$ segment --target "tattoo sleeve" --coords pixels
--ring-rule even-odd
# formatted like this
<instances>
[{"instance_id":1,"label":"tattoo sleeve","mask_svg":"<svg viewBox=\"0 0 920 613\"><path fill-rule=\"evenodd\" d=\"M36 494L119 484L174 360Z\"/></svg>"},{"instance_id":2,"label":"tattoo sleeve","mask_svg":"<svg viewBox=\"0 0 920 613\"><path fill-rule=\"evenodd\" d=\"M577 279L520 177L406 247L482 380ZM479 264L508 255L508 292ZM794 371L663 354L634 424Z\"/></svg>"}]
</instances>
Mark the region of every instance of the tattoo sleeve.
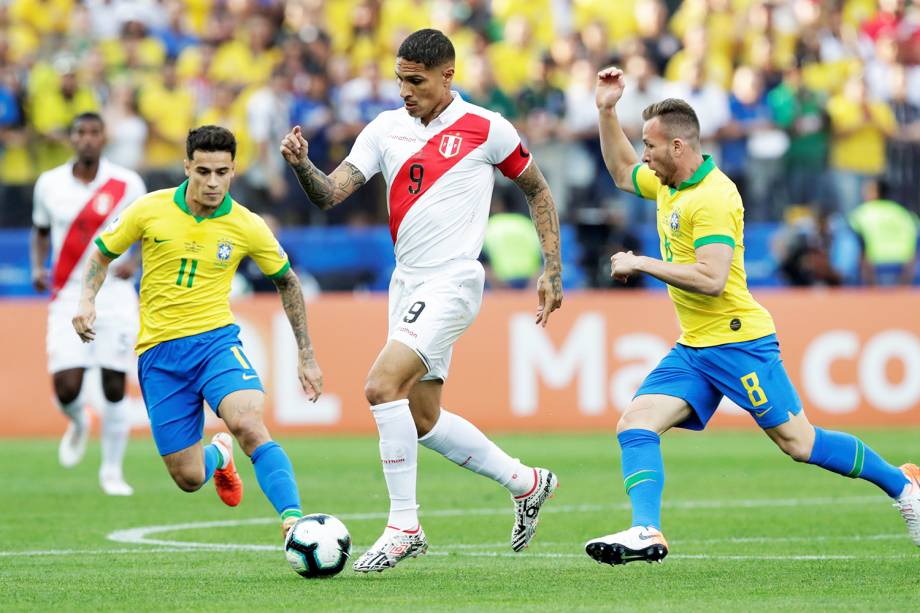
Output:
<instances>
[{"instance_id":1,"label":"tattoo sleeve","mask_svg":"<svg viewBox=\"0 0 920 613\"><path fill-rule=\"evenodd\" d=\"M342 163L328 176L318 169L308 158L303 165L292 168L302 188L312 202L322 210L328 210L340 203L365 183L365 178L362 172L353 165L347 162Z\"/></svg>"},{"instance_id":2,"label":"tattoo sleeve","mask_svg":"<svg viewBox=\"0 0 920 613\"><path fill-rule=\"evenodd\" d=\"M296 340L298 349L309 357L313 358L313 350L308 331L306 309L303 294L299 280L293 269L289 269L285 275L273 280L281 297L283 307L287 316Z\"/></svg>"},{"instance_id":3,"label":"tattoo sleeve","mask_svg":"<svg viewBox=\"0 0 920 613\"><path fill-rule=\"evenodd\" d=\"M532 161L530 165L515 181L525 196L529 206L532 219L537 232L543 253L545 268L548 274L553 275L553 286L558 282L561 288L560 229L560 223L553 198L545 179L535 161Z\"/></svg>"},{"instance_id":4,"label":"tattoo sleeve","mask_svg":"<svg viewBox=\"0 0 920 613\"><path fill-rule=\"evenodd\" d=\"M85 269L82 285L81 297L86 299L94 303L97 294L105 280L109 265L111 261L102 254L97 251L90 256Z\"/></svg>"}]
</instances>

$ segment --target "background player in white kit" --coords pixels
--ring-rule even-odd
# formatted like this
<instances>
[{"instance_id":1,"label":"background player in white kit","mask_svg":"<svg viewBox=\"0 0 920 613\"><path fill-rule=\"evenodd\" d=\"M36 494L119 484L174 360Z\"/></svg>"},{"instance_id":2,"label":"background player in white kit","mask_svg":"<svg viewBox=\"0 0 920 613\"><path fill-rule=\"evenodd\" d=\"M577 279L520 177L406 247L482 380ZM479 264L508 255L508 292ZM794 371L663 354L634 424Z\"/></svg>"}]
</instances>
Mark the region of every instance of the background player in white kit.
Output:
<instances>
[{"instance_id":1,"label":"background player in white kit","mask_svg":"<svg viewBox=\"0 0 920 613\"><path fill-rule=\"evenodd\" d=\"M382 113L361 132L347 159L328 177L309 162L307 142L297 126L283 138L281 150L310 199L324 211L338 204L380 171L387 181L390 224L397 264L389 289L389 339L369 372L364 391L379 429L381 458L391 503L386 530L374 545L353 564L358 572L381 571L427 551L428 543L418 520L416 498L417 442L474 472L494 479L510 491L516 508L511 543L514 552L525 548L535 533L539 509L559 483L549 470L525 466L505 453L468 421L441 408L441 395L455 341L471 325L480 308L485 273L477 259L483 243L496 167L520 187L527 199L543 250L545 273L539 278L536 323L544 325L562 300L559 222L552 196L541 173L510 123L498 114L466 102L451 90L455 54L450 40L436 29L414 31L400 46L395 68L405 107Z\"/></svg>"},{"instance_id":2,"label":"background player in white kit","mask_svg":"<svg viewBox=\"0 0 920 613\"><path fill-rule=\"evenodd\" d=\"M123 208L147 192L139 174L100 157L106 141L104 123L97 113L85 113L76 117L71 124L70 139L76 155L70 162L42 173L35 184L31 251L33 285L39 291L51 290L47 336L48 369L52 376L54 392L60 407L71 421L59 446L59 462L66 467L77 465L84 455L89 428L81 397L84 375L88 368L101 368L102 392L102 462L99 475L101 488L109 495L131 495L133 491L123 478L122 463L130 427L125 406L126 373L134 364L133 348L138 330L138 300L133 281L136 264L129 253L115 264L114 273L98 293L97 306L100 313L104 311L95 344L85 344L72 332L71 319L80 298L81 280L87 252L93 249L92 238ZM44 266L52 250L52 267L50 271Z\"/></svg>"}]
</instances>

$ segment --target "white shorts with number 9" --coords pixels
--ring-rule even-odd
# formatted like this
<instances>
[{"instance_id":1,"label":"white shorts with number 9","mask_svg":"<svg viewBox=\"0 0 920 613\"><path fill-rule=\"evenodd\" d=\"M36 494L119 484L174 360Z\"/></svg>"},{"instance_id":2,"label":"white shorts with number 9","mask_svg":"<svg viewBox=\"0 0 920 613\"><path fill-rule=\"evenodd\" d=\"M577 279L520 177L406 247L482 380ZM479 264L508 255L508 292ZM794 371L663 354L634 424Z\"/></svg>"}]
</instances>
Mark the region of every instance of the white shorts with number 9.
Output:
<instances>
[{"instance_id":1,"label":"white shorts with number 9","mask_svg":"<svg viewBox=\"0 0 920 613\"><path fill-rule=\"evenodd\" d=\"M481 306L484 283L484 270L477 260L456 260L433 269L408 269L397 267L392 276L389 288L389 325L388 338L401 342L416 352L429 370L422 380L446 380L451 358L453 345L475 320Z\"/></svg>"}]
</instances>

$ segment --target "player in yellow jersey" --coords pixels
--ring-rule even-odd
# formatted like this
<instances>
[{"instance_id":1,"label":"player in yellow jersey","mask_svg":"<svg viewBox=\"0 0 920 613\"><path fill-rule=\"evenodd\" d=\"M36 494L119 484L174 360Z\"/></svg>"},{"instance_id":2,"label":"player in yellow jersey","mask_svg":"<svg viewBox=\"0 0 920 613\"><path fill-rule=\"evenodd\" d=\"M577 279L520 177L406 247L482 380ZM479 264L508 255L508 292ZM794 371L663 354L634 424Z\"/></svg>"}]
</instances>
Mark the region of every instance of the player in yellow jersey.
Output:
<instances>
[{"instance_id":1,"label":"player in yellow jersey","mask_svg":"<svg viewBox=\"0 0 920 613\"><path fill-rule=\"evenodd\" d=\"M143 269L140 294L141 329L137 345L139 378L155 442L172 478L183 491L199 490L213 476L221 500L234 507L242 498L242 483L234 467L231 436L219 432L208 446L201 445L204 424L203 400L220 416L252 462L260 487L281 516L283 533L303 514L291 463L282 448L272 440L262 419L264 392L258 376L243 350L229 305L230 282L242 258L249 256L275 282L299 348L299 379L314 402L322 392L322 374L316 362L308 332L304 301L300 284L285 253L262 219L229 197L229 186L234 176L235 138L227 129L206 125L188 133L185 172L189 179L177 188L155 191L133 202L95 241L98 248L87 264L78 311L72 322L84 343L94 340L95 300L111 261L140 240Z\"/></svg>"},{"instance_id":2,"label":"player in yellow jersey","mask_svg":"<svg viewBox=\"0 0 920 613\"><path fill-rule=\"evenodd\" d=\"M699 124L695 111L683 100L666 99L643 110L643 155L641 163L618 122L615 107L625 87L623 71L609 67L598 73L596 94L602 151L606 165L618 188L657 201L657 219L662 259L619 252L612 257L612 278L622 281L634 274L646 273L666 283L683 332L674 348L646 378L617 425L625 488L633 507L632 528L587 542L586 553L600 563L623 564L636 560L661 561L669 551L661 530L661 500L664 478L659 436L674 426L702 430L725 395L749 412L773 442L793 459L876 484L895 500L914 543L920 546L920 470L914 465L892 466L856 437L811 426L783 366L771 316L749 293L744 269L743 204L735 186L700 149Z\"/></svg>"}]
</instances>

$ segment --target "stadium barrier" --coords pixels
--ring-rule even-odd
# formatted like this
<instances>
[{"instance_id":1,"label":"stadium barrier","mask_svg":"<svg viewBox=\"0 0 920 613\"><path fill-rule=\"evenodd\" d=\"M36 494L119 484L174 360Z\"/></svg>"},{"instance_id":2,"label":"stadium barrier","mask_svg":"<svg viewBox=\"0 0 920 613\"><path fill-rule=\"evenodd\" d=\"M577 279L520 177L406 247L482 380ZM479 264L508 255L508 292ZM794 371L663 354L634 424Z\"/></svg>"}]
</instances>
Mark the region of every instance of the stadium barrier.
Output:
<instances>
[{"instance_id":1,"label":"stadium barrier","mask_svg":"<svg viewBox=\"0 0 920 613\"><path fill-rule=\"evenodd\" d=\"M570 294L545 329L534 326L535 295L526 293L488 293L477 321L455 347L451 376L445 390L444 404L489 431L541 431L614 430L618 416L645 375L671 347L679 332L668 297L660 292L591 292ZM873 291L843 290L839 291L760 291L757 298L775 315L786 366L813 422L831 426L920 426L920 294L910 290ZM332 433L376 431L362 392L366 373L386 338L386 297L381 295L325 295L307 306L311 332L325 379L325 392L319 403L309 404L298 383L295 344L277 297L268 294L234 303L247 355L256 366L268 391L267 422L274 433ZM54 407L45 356L46 305L42 300L0 300L0 314L6 331L0 365L4 393L0 399L0 437L61 435L65 421ZM726 400L712 425L754 428L753 420ZM140 429L147 426L136 378L132 383L132 420ZM93 405L93 384L85 386L87 403Z\"/></svg>"}]
</instances>

